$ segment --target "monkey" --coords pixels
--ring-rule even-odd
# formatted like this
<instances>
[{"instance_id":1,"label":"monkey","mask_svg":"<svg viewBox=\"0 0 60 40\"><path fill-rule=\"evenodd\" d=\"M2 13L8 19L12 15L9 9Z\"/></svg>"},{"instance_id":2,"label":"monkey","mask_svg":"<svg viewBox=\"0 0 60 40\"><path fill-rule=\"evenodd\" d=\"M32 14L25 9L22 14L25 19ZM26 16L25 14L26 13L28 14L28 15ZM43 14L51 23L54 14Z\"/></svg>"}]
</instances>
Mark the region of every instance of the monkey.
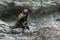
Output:
<instances>
[{"instance_id":1,"label":"monkey","mask_svg":"<svg viewBox=\"0 0 60 40\"><path fill-rule=\"evenodd\" d=\"M27 8L25 8L18 16L17 20L16 21L15 27L18 28L22 28L24 31L24 29L28 29L29 30L30 29L28 25L27 20L29 12Z\"/></svg>"}]
</instances>

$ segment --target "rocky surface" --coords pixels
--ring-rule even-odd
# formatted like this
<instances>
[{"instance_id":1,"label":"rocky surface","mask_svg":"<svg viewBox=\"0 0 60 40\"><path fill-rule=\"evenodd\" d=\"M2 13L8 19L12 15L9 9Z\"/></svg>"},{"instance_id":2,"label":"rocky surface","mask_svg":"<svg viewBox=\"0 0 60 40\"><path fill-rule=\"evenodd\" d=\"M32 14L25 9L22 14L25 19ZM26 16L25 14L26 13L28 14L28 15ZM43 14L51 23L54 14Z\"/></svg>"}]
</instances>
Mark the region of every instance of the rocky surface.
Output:
<instances>
[{"instance_id":1,"label":"rocky surface","mask_svg":"<svg viewBox=\"0 0 60 40\"><path fill-rule=\"evenodd\" d=\"M36 38L33 40L60 40L59 36L60 38L59 32L60 34L60 29L56 29L56 28L52 26L51 28L47 27L42 28L38 31L40 32L37 32L36 36L35 34Z\"/></svg>"},{"instance_id":2,"label":"rocky surface","mask_svg":"<svg viewBox=\"0 0 60 40\"><path fill-rule=\"evenodd\" d=\"M7 26L6 27L4 26L6 29L8 30L5 32L3 30L0 29L0 30L3 31L3 32L0 33L0 40L60 40L60 27L59 27L59 21L53 21L49 19L50 22L47 23L47 25L46 24L42 26L39 29L36 29L36 28L34 29L35 26L36 26L36 23L34 22L31 23L31 25L30 25L31 27L30 27L30 30L28 31L28 30L26 30L23 33L22 30L19 28L10 29L11 31L10 33L7 32L9 29L6 28ZM4 23L4 25L8 23L5 23L5 22L1 22ZM0 26L3 27L3 26ZM8 26L10 28L10 27ZM46 23L46 22L45 22ZM29 32L30 31L30 32Z\"/></svg>"},{"instance_id":3,"label":"rocky surface","mask_svg":"<svg viewBox=\"0 0 60 40\"><path fill-rule=\"evenodd\" d=\"M42 5L43 7L42 8L39 2L34 2L32 1L32 3L31 4L29 4L29 2L18 2L18 1L14 1L14 2L11 1L7 3L7 2L0 2L1 5L0 5L0 8L1 10L0 10L0 13L1 14L0 17L1 19L3 18L4 19L6 17L6 19L9 19L10 18L10 19L14 19L19 10L20 10L19 8L21 8L20 5L28 4L28 5L31 5L32 4L33 7L32 7L33 10L32 10L32 15L30 14L28 19L28 24L30 28L30 30L24 30L24 31L21 28L14 28L14 29L12 28L15 25L15 21L12 21L10 20L8 21L6 20L6 22L3 21L2 20L0 20L0 40L60 40L60 4L59 3L56 4L55 1L50 1L50 2L43 2L43 5ZM18 6L18 8L15 7ZM11 5L13 3L13 5ZM16 3L14 4L14 3ZM16 10L16 9L18 9ZM8 13L10 13L8 14ZM2 18L1 17L2 16ZM4 18L3 17L4 16ZM10 2L11 2L11 3ZM16 8L16 9L15 9ZM18 10L18 11L17 11ZM13 12L12 12L13 11ZM14 15L14 16L13 15ZM13 17L12 17L13 16Z\"/></svg>"},{"instance_id":4,"label":"rocky surface","mask_svg":"<svg viewBox=\"0 0 60 40\"><path fill-rule=\"evenodd\" d=\"M0 24L0 33L10 33L11 31L11 30L8 24L4 22L1 20L0 21L1 21Z\"/></svg>"}]
</instances>

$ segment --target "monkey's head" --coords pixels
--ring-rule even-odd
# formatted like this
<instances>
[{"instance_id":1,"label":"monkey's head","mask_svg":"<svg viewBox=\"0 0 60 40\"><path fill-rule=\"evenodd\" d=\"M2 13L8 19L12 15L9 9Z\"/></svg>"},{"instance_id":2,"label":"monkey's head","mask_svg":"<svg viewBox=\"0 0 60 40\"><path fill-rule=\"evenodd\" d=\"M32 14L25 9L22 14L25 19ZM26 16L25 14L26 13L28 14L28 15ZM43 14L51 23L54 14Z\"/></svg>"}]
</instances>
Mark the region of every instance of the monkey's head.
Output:
<instances>
[{"instance_id":1,"label":"monkey's head","mask_svg":"<svg viewBox=\"0 0 60 40\"><path fill-rule=\"evenodd\" d=\"M24 9L23 12L23 14L25 14L29 13L28 9Z\"/></svg>"},{"instance_id":2,"label":"monkey's head","mask_svg":"<svg viewBox=\"0 0 60 40\"><path fill-rule=\"evenodd\" d=\"M32 6L28 5L24 5L24 8L23 10L25 13L29 13L27 12L31 13L32 9Z\"/></svg>"}]
</instances>

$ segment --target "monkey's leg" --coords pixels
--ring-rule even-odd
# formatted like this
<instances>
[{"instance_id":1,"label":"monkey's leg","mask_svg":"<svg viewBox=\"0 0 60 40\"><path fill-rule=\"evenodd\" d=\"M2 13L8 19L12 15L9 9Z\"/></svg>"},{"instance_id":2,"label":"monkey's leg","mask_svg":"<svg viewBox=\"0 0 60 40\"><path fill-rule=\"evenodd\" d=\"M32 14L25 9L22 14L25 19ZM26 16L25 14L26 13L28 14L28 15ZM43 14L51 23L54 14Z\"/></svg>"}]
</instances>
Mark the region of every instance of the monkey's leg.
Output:
<instances>
[{"instance_id":1,"label":"monkey's leg","mask_svg":"<svg viewBox=\"0 0 60 40\"><path fill-rule=\"evenodd\" d=\"M23 24L21 22L17 22L15 25L15 28L22 28Z\"/></svg>"},{"instance_id":2,"label":"monkey's leg","mask_svg":"<svg viewBox=\"0 0 60 40\"><path fill-rule=\"evenodd\" d=\"M28 29L29 31L29 27L26 21L24 24L25 29Z\"/></svg>"}]
</instances>

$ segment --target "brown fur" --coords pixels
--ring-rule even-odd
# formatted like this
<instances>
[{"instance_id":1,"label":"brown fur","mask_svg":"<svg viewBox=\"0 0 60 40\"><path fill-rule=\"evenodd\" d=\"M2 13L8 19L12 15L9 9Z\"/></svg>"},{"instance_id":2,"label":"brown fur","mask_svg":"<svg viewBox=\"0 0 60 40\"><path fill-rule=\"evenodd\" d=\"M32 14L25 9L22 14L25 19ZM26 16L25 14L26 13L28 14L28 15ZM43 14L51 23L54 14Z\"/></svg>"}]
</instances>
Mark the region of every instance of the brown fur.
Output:
<instances>
[{"instance_id":1,"label":"brown fur","mask_svg":"<svg viewBox=\"0 0 60 40\"><path fill-rule=\"evenodd\" d=\"M23 12L19 14L17 21L19 21L23 23L25 22L23 21L25 21L23 17L27 16L23 14Z\"/></svg>"},{"instance_id":2,"label":"brown fur","mask_svg":"<svg viewBox=\"0 0 60 40\"><path fill-rule=\"evenodd\" d=\"M25 26L28 30L29 28L27 24L27 18L25 21L25 19L27 15L25 14L23 14L23 12L19 14L15 25L17 27L19 25L24 26L20 28L25 29Z\"/></svg>"}]
</instances>

